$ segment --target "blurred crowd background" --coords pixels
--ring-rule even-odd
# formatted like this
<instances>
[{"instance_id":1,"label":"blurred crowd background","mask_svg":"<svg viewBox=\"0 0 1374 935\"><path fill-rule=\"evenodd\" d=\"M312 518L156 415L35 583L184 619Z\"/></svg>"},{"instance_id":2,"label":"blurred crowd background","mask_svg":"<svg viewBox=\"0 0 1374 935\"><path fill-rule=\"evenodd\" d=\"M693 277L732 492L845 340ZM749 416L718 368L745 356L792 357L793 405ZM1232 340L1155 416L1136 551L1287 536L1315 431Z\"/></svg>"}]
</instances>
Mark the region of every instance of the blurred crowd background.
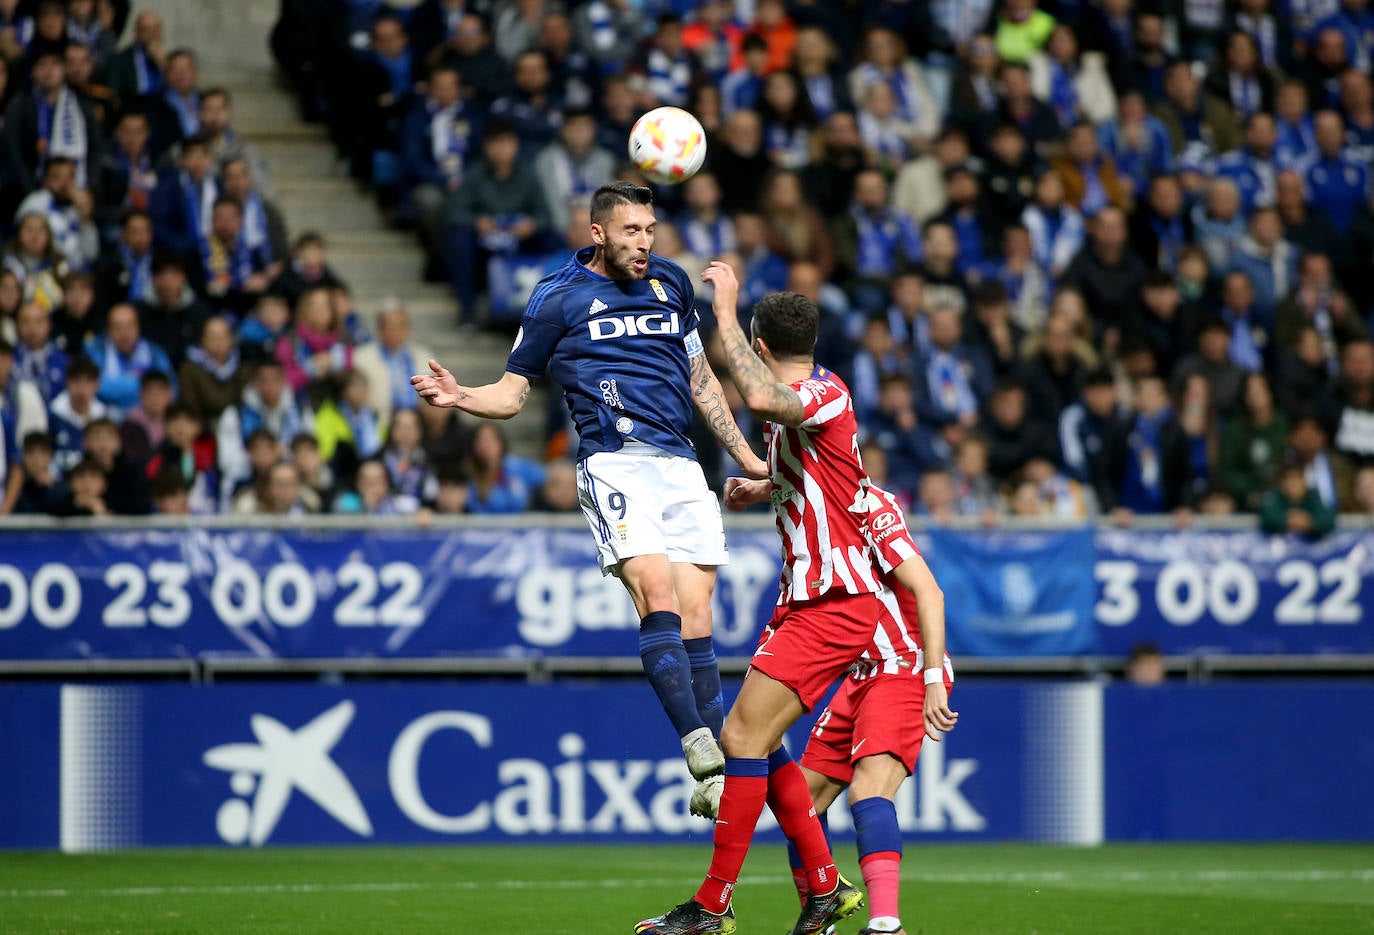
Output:
<instances>
[{"instance_id":1,"label":"blurred crowd background","mask_svg":"<svg viewBox=\"0 0 1374 935\"><path fill-rule=\"evenodd\" d=\"M1374 17L1364 0L739 0L469 0L283 0L271 49L307 120L324 124L352 176L398 228L414 230L428 257L418 276L452 284L456 329L512 328L511 271L552 269L588 240L587 198L600 183L637 176L625 159L626 135L639 114L663 103L688 108L709 132L707 167L683 186L657 188L657 250L695 274L716 257L736 265L749 303L778 288L809 294L824 313L818 359L852 387L870 474L931 521L1111 517L1257 514L1264 529L1318 536L1343 512L1374 513L1374 221L1369 171L1374 152ZM360 309L328 262L329 231L290 231L274 202L270 167L234 132L232 88L203 86L194 49L166 47L158 13L120 0L0 0L0 236L1 511L79 515L163 513L487 513L577 509L570 431L558 393L550 393L544 450L512 454L500 427L417 405L407 379L427 361L401 302ZM728 468L703 425L699 445L713 483ZM697 300L710 333L710 290L697 279ZM736 416L752 438L760 435L734 393Z\"/></svg>"}]
</instances>

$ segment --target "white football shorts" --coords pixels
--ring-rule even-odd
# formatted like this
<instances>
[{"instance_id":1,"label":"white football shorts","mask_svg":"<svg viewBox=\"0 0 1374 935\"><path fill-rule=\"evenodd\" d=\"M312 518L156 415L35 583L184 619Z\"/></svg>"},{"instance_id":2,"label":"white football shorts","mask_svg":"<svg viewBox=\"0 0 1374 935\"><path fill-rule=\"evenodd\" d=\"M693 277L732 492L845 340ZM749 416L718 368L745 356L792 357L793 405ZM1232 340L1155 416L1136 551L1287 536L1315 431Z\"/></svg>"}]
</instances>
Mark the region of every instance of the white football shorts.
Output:
<instances>
[{"instance_id":1,"label":"white football shorts","mask_svg":"<svg viewBox=\"0 0 1374 935\"><path fill-rule=\"evenodd\" d=\"M670 562L688 562L712 567L729 563L719 500L707 484L700 466L695 460L667 453L652 446L630 442L619 452L596 452L578 464L577 474L581 508L596 538L602 573L609 574L622 560L641 555L666 554Z\"/></svg>"}]
</instances>

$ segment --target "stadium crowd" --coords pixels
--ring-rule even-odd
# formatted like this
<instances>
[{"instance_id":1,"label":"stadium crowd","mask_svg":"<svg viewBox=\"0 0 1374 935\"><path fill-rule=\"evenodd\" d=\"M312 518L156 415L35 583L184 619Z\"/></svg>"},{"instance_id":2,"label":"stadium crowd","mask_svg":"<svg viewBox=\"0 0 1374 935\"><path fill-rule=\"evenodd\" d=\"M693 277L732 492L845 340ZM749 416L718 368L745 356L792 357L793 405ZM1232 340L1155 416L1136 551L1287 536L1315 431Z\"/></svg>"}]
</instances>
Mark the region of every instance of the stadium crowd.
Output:
<instances>
[{"instance_id":1,"label":"stadium crowd","mask_svg":"<svg viewBox=\"0 0 1374 935\"><path fill-rule=\"evenodd\" d=\"M604 181L636 177L623 153L639 113L664 103L689 108L709 132L707 167L683 186L658 188L657 251L697 274L714 257L736 265L749 303L775 289L803 292L824 311L818 358L851 384L871 475L928 518L1067 517L1257 513L1266 529L1320 535L1341 511L1374 512L1374 221L1370 177L1374 146L1374 15L1361 0L595 0L565 4L541 0L284 0L271 45L309 120L324 122L351 172L428 251L427 276L451 283L463 329L483 321L488 262L565 256L586 241L588 195ZM287 234L264 162L234 130L231 89L201 86L194 50L165 48L159 16L117 0L0 0L0 235L1 513L508 512L578 508L567 422L553 399L544 460L512 456L500 428L418 405L407 381L430 355L412 342L403 306L359 310L328 262L327 231ZM704 425L699 446L713 482L724 468ZM710 327L709 288L698 279L698 303Z\"/></svg>"}]
</instances>

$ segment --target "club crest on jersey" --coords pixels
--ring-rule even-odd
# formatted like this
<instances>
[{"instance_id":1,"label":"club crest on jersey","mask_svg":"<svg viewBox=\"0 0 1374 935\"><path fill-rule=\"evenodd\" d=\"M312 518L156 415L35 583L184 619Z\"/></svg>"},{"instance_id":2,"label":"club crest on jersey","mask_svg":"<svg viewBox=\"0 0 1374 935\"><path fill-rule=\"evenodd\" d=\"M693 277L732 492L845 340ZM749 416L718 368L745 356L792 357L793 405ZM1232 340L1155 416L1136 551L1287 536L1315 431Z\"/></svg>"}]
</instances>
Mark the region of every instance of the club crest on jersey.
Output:
<instances>
[{"instance_id":1,"label":"club crest on jersey","mask_svg":"<svg viewBox=\"0 0 1374 935\"><path fill-rule=\"evenodd\" d=\"M667 294L659 279L651 278L648 281L654 293L660 301L667 302L668 298Z\"/></svg>"},{"instance_id":2,"label":"club crest on jersey","mask_svg":"<svg viewBox=\"0 0 1374 935\"><path fill-rule=\"evenodd\" d=\"M595 341L644 335L671 335L680 333L680 321L678 312L668 313L656 313L620 316L610 315L588 320L587 324L591 340Z\"/></svg>"}]
</instances>

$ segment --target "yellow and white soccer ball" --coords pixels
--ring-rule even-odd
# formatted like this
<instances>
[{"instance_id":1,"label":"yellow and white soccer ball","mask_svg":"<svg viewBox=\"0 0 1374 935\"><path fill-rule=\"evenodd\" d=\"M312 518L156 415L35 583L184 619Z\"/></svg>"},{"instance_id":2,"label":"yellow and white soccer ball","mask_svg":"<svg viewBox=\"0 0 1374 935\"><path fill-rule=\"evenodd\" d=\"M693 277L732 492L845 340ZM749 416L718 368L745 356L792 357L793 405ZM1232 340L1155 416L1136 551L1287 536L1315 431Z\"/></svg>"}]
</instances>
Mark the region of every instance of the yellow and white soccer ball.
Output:
<instances>
[{"instance_id":1,"label":"yellow and white soccer ball","mask_svg":"<svg viewBox=\"0 0 1374 935\"><path fill-rule=\"evenodd\" d=\"M631 131L628 143L628 155L642 175L652 182L664 184L679 184L694 175L702 166L706 153L705 130L694 116L681 108L665 106L647 112L637 120Z\"/></svg>"}]
</instances>

